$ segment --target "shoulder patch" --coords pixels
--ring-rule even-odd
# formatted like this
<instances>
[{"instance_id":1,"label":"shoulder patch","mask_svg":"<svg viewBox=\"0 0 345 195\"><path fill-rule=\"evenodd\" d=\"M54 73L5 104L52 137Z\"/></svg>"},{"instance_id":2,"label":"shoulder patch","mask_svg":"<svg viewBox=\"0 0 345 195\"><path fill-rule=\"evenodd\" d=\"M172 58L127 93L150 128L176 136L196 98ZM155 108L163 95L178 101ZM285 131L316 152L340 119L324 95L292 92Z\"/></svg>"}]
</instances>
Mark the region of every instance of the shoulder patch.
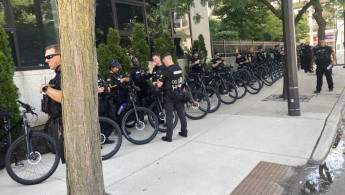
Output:
<instances>
[{"instance_id":1,"label":"shoulder patch","mask_svg":"<svg viewBox=\"0 0 345 195\"><path fill-rule=\"evenodd\" d=\"M111 78L108 78L107 81L111 81Z\"/></svg>"}]
</instances>

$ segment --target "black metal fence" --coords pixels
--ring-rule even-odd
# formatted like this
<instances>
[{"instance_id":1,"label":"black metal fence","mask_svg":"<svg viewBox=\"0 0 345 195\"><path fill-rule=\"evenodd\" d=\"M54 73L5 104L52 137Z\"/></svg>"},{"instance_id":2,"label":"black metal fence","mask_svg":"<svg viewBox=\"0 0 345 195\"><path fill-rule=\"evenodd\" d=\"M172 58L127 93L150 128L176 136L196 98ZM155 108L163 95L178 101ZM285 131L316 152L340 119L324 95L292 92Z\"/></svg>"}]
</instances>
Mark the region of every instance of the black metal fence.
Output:
<instances>
[{"instance_id":1,"label":"black metal fence","mask_svg":"<svg viewBox=\"0 0 345 195\"><path fill-rule=\"evenodd\" d=\"M266 49L271 50L273 50L275 45L278 44L283 47L284 43L282 42L277 42L257 41L247 41L243 40L235 41L230 41L222 40L220 41L211 41L211 46L212 54L215 52L219 52L222 58L223 57L227 57L234 56L235 53L244 53L248 51L249 47L253 47L254 51L257 51L259 45L264 45Z\"/></svg>"}]
</instances>

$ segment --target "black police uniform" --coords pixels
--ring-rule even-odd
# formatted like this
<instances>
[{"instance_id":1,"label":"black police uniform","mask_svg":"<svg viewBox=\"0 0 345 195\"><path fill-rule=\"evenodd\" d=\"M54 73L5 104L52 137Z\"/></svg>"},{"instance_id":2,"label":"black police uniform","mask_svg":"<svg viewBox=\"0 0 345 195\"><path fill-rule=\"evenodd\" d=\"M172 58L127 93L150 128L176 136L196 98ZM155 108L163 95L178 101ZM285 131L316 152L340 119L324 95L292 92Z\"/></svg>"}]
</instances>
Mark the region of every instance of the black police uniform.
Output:
<instances>
[{"instance_id":1,"label":"black police uniform","mask_svg":"<svg viewBox=\"0 0 345 195\"><path fill-rule=\"evenodd\" d=\"M325 74L328 85L329 90L333 90L334 84L333 84L331 68L329 69L326 68L331 64L331 54L334 52L330 46L325 46L323 47L318 47L314 50L314 54L312 55L316 56L316 61L317 69L316 67L317 83L316 89L319 93L321 91L322 87L323 74Z\"/></svg>"},{"instance_id":2,"label":"black police uniform","mask_svg":"<svg viewBox=\"0 0 345 195\"><path fill-rule=\"evenodd\" d=\"M280 61L282 59L281 50L279 49L274 49L273 53L274 57L275 60Z\"/></svg>"},{"instance_id":3,"label":"black police uniform","mask_svg":"<svg viewBox=\"0 0 345 195\"><path fill-rule=\"evenodd\" d=\"M159 80L164 83L162 87L165 92L165 101L164 105L166 113L166 120L167 132L166 137L167 141L171 141L173 133L173 109L175 108L179 117L181 125L181 133L187 137L187 123L185 115L184 106L184 96L181 90L182 81L183 81L182 75L182 71L180 67L174 64L173 64L163 70L162 76Z\"/></svg>"},{"instance_id":4,"label":"black police uniform","mask_svg":"<svg viewBox=\"0 0 345 195\"><path fill-rule=\"evenodd\" d=\"M238 67L242 67L245 65L243 64L239 64L246 61L247 60L246 56L242 56L239 58L236 57L236 63L240 66Z\"/></svg>"},{"instance_id":5,"label":"black police uniform","mask_svg":"<svg viewBox=\"0 0 345 195\"><path fill-rule=\"evenodd\" d=\"M311 72L311 68L310 66L312 57L312 53L311 48L309 45L303 45L301 49L302 53L302 64L303 64L302 66L306 73L307 72Z\"/></svg>"},{"instance_id":6,"label":"black police uniform","mask_svg":"<svg viewBox=\"0 0 345 195\"><path fill-rule=\"evenodd\" d=\"M109 72L106 76L105 78L108 86L109 86L110 90L110 94L108 100L109 105L108 110L108 117L114 120L117 120L116 114L121 104L125 103L127 98L128 94L124 86L125 85L120 82L121 77L118 74Z\"/></svg>"},{"instance_id":7,"label":"black police uniform","mask_svg":"<svg viewBox=\"0 0 345 195\"><path fill-rule=\"evenodd\" d=\"M101 75L98 75L98 87L104 87L104 92L102 93L98 93L99 109L99 116L102 116L107 117L108 115L108 103L107 99L108 91L108 86L106 82L104 80Z\"/></svg>"},{"instance_id":8,"label":"black police uniform","mask_svg":"<svg viewBox=\"0 0 345 195\"><path fill-rule=\"evenodd\" d=\"M220 58L214 58L211 60L212 64L215 64L219 62L217 61L223 61L219 64L218 65L218 66L212 68L213 73L214 72L217 72L222 71L223 67L224 67L224 63L223 62L225 61Z\"/></svg>"},{"instance_id":9,"label":"black police uniform","mask_svg":"<svg viewBox=\"0 0 345 195\"><path fill-rule=\"evenodd\" d=\"M190 64L194 64L191 68L191 73L198 74L203 73L203 68L201 60L198 58L193 57L193 58L190 59ZM200 60L199 64L195 64L196 60L197 61Z\"/></svg>"},{"instance_id":10,"label":"black police uniform","mask_svg":"<svg viewBox=\"0 0 345 195\"><path fill-rule=\"evenodd\" d=\"M260 51L258 52L257 53L257 62L262 63L264 63L265 62L267 58L266 53L265 51Z\"/></svg>"},{"instance_id":11,"label":"black police uniform","mask_svg":"<svg viewBox=\"0 0 345 195\"><path fill-rule=\"evenodd\" d=\"M55 140L57 148L57 151L61 159L62 163L65 163L64 148L63 128L62 117L62 108L61 103L55 101L49 97L50 98L49 102L50 112L46 114L48 114L52 121L49 127ZM53 79L48 82L52 89L61 90L61 75L60 64L55 70L56 75Z\"/></svg>"},{"instance_id":12,"label":"black police uniform","mask_svg":"<svg viewBox=\"0 0 345 195\"><path fill-rule=\"evenodd\" d=\"M148 95L149 87L149 86L146 80L147 80L148 76L149 75L145 76L143 75L147 73L146 72L142 67L133 67L129 70L130 78L130 82L141 89L139 90L141 91L137 91L137 95L139 100L139 105L142 106L143 106L143 99Z\"/></svg>"},{"instance_id":13,"label":"black police uniform","mask_svg":"<svg viewBox=\"0 0 345 195\"><path fill-rule=\"evenodd\" d=\"M250 56L251 59L251 63L256 63L257 59L256 58L256 54L255 56L254 52L248 52L247 57L248 60Z\"/></svg>"},{"instance_id":14,"label":"black police uniform","mask_svg":"<svg viewBox=\"0 0 345 195\"><path fill-rule=\"evenodd\" d=\"M150 73L148 77L152 77L152 82L156 82L160 77L162 73L163 69L167 68L165 66L165 65L162 64L161 66L157 66L157 64L153 69L151 75Z\"/></svg>"}]
</instances>

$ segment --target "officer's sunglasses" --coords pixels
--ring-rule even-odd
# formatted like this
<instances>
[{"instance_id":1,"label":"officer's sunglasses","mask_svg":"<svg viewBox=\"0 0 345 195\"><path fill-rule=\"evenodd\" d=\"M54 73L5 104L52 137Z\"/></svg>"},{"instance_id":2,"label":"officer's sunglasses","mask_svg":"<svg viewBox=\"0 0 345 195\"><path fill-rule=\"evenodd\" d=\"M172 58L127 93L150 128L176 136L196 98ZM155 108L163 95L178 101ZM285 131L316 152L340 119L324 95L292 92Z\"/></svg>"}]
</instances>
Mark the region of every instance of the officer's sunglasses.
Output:
<instances>
[{"instance_id":1,"label":"officer's sunglasses","mask_svg":"<svg viewBox=\"0 0 345 195\"><path fill-rule=\"evenodd\" d=\"M51 54L46 56L45 55L45 59L49 60L56 56L61 55L59 54Z\"/></svg>"}]
</instances>

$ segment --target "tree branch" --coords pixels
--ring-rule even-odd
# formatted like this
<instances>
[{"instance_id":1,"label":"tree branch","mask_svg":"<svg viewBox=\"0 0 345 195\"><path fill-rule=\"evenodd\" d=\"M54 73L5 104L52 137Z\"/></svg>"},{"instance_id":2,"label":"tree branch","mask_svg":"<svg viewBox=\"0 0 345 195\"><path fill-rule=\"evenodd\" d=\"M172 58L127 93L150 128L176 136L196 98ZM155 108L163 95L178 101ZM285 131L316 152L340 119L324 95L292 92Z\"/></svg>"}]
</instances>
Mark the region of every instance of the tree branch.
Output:
<instances>
[{"instance_id":1,"label":"tree branch","mask_svg":"<svg viewBox=\"0 0 345 195\"><path fill-rule=\"evenodd\" d=\"M310 3L312 2L308 2L307 4L303 6L301 10L300 10L295 18L294 23L295 21L295 25L296 27L299 21L302 17L305 12L309 9L309 6L310 8L312 4Z\"/></svg>"},{"instance_id":2,"label":"tree branch","mask_svg":"<svg viewBox=\"0 0 345 195\"><path fill-rule=\"evenodd\" d=\"M262 3L263 4L277 17L282 20L282 17L280 13L278 13L278 12L271 4L271 3L266 0L257 0L257 1Z\"/></svg>"}]
</instances>

